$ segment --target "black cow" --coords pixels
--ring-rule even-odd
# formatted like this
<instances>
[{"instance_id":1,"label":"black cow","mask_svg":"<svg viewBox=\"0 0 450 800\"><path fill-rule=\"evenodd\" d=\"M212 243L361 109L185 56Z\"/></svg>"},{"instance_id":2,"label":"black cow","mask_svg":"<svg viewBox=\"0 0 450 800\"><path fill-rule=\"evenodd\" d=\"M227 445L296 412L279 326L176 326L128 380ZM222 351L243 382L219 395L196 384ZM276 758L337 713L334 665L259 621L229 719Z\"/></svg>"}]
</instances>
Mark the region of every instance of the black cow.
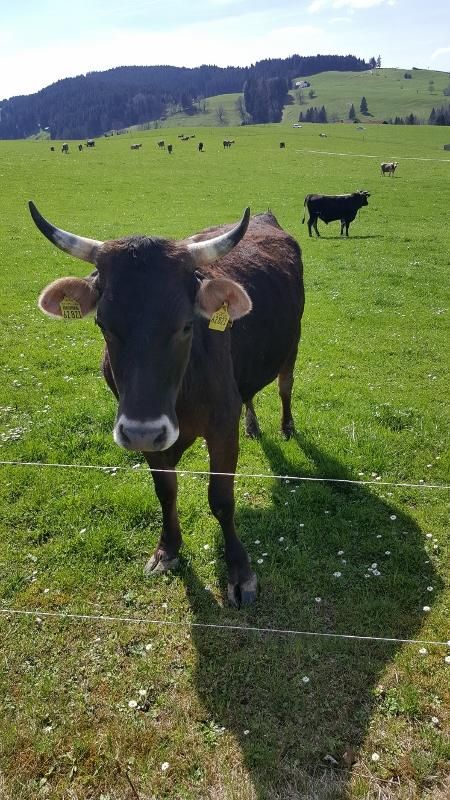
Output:
<instances>
[{"instance_id":1,"label":"black cow","mask_svg":"<svg viewBox=\"0 0 450 800\"><path fill-rule=\"evenodd\" d=\"M138 150L142 147L142 143L135 143L130 145L130 149L134 150Z\"/></svg>"},{"instance_id":2,"label":"black cow","mask_svg":"<svg viewBox=\"0 0 450 800\"><path fill-rule=\"evenodd\" d=\"M223 147L226 148L231 148L231 145L234 144L234 140L223 140Z\"/></svg>"},{"instance_id":3,"label":"black cow","mask_svg":"<svg viewBox=\"0 0 450 800\"><path fill-rule=\"evenodd\" d=\"M106 343L103 366L104 377L119 403L113 434L117 444L131 451L142 451L152 471L156 492L162 506L163 528L158 546L144 569L149 576L176 567L182 539L176 509L177 481L173 472L183 452L200 436L206 440L210 458L209 504L223 531L228 575L228 597L235 606L255 600L258 583L246 552L235 531L233 485L239 447L239 421L243 402L246 406L246 430L252 437L260 433L253 405L253 395L277 377L282 405L281 431L288 439L295 429L291 411L291 395L304 301L301 252L297 242L279 226L271 212L251 217L248 208L239 224L219 226L180 241L140 236L104 242L80 237L53 227L30 202L30 211L39 230L62 250L94 265L95 269L87 278L62 278L46 287L39 298L39 308L51 316L62 317L62 300L76 301L79 317L94 312ZM230 328L225 317L221 330L211 329L211 317L224 308L234 324Z\"/></svg>"},{"instance_id":4,"label":"black cow","mask_svg":"<svg viewBox=\"0 0 450 800\"><path fill-rule=\"evenodd\" d=\"M310 194L305 197L304 206L308 208L309 218L308 223L309 236L312 236L312 226L319 237L320 235L317 226L318 218L327 224L332 221L341 220L341 236L344 232L344 226L347 238L350 223L354 220L360 208L368 205L369 192L361 190L350 194L332 196L326 195ZM306 210L302 222L305 222Z\"/></svg>"},{"instance_id":5,"label":"black cow","mask_svg":"<svg viewBox=\"0 0 450 800\"><path fill-rule=\"evenodd\" d=\"M95 147L95 140L91 139L88 139L86 142L86 146L89 147Z\"/></svg>"},{"instance_id":6,"label":"black cow","mask_svg":"<svg viewBox=\"0 0 450 800\"><path fill-rule=\"evenodd\" d=\"M167 149L168 153L171 154L173 149L173 145L172 144L168 144Z\"/></svg>"},{"instance_id":7,"label":"black cow","mask_svg":"<svg viewBox=\"0 0 450 800\"><path fill-rule=\"evenodd\" d=\"M78 145L78 149L80 153L83 149L83 145L81 143Z\"/></svg>"},{"instance_id":8,"label":"black cow","mask_svg":"<svg viewBox=\"0 0 450 800\"><path fill-rule=\"evenodd\" d=\"M50 152L54 152L55 151L55 147L53 146L52 145L50 149L52 151Z\"/></svg>"},{"instance_id":9,"label":"black cow","mask_svg":"<svg viewBox=\"0 0 450 800\"><path fill-rule=\"evenodd\" d=\"M280 149L285 149L285 142L280 142Z\"/></svg>"},{"instance_id":10,"label":"black cow","mask_svg":"<svg viewBox=\"0 0 450 800\"><path fill-rule=\"evenodd\" d=\"M61 148L61 152L65 154L68 154L69 152L69 147L68 143L64 143Z\"/></svg>"},{"instance_id":11,"label":"black cow","mask_svg":"<svg viewBox=\"0 0 450 800\"><path fill-rule=\"evenodd\" d=\"M203 146L204 148L203 142L199 142L198 145L198 150L199 152L203 152Z\"/></svg>"},{"instance_id":12,"label":"black cow","mask_svg":"<svg viewBox=\"0 0 450 800\"><path fill-rule=\"evenodd\" d=\"M164 149L165 148L165 144L164 140L161 140L157 142L157 144L160 149Z\"/></svg>"}]
</instances>

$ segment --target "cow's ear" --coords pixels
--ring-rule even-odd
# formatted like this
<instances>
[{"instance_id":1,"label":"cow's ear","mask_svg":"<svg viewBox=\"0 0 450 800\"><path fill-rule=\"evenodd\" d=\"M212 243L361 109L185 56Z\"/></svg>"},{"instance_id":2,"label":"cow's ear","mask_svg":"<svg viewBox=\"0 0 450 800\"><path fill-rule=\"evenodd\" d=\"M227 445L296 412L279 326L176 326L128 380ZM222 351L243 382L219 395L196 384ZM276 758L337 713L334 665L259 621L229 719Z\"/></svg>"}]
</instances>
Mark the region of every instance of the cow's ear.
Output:
<instances>
[{"instance_id":1,"label":"cow's ear","mask_svg":"<svg viewBox=\"0 0 450 800\"><path fill-rule=\"evenodd\" d=\"M57 280L48 285L41 294L38 301L38 305L41 311L47 315L56 318L68 317L73 318L81 318L95 311L99 297L99 292L95 281L91 279L86 279L71 277L65 277Z\"/></svg>"},{"instance_id":2,"label":"cow's ear","mask_svg":"<svg viewBox=\"0 0 450 800\"><path fill-rule=\"evenodd\" d=\"M201 284L197 294L197 308L200 314L208 319L210 319L214 313L226 303L229 315L233 321L249 313L252 308L252 303L250 297L242 286L234 281L223 278L217 278L210 280L204 280Z\"/></svg>"}]
</instances>

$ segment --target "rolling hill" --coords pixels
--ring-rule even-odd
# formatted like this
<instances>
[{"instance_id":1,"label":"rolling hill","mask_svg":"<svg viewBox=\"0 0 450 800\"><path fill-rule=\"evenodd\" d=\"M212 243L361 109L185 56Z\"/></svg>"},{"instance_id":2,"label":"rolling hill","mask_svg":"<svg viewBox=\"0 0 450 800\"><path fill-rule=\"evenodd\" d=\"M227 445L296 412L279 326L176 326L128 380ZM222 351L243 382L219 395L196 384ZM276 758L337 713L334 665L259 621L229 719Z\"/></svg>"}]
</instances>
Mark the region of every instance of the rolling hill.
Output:
<instances>
[{"instance_id":1,"label":"rolling hill","mask_svg":"<svg viewBox=\"0 0 450 800\"><path fill-rule=\"evenodd\" d=\"M291 103L285 105L282 123L293 124L297 122L301 111L305 113L309 106L325 106L329 121L347 120L350 107L353 102L359 120L367 123L393 119L397 116L404 117L412 113L422 121L427 122L432 108L447 105L450 101L443 93L450 84L450 75L445 72L417 69L410 70L389 68L382 68L374 71L352 72L342 72L332 71L306 76L316 94L312 100L308 96L309 89L303 90L303 104L298 103L298 89L292 89L289 93ZM224 126L238 126L241 121L235 104L242 93L232 93L205 98L206 112L193 117L182 112L167 115L165 119L152 123L150 127L199 127L219 125L217 111L221 106L224 111ZM369 112L367 116L360 114L359 109L362 96L366 97ZM412 78L404 78L405 74L409 74Z\"/></svg>"}]
</instances>

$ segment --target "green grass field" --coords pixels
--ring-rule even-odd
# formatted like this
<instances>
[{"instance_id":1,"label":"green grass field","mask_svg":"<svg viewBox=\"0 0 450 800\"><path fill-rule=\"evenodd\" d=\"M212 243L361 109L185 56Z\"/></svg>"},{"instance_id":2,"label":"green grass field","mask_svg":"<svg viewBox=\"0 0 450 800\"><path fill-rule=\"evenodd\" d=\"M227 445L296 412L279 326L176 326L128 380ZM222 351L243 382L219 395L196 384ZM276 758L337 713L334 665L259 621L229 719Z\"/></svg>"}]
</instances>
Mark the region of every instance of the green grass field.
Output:
<instances>
[{"instance_id":1,"label":"green grass field","mask_svg":"<svg viewBox=\"0 0 450 800\"><path fill-rule=\"evenodd\" d=\"M49 142L0 142L1 355L0 460L127 467L117 471L0 466L0 609L41 610L26 617L0 613L0 797L5 800L314 800L386 798L444 800L449 791L449 671L447 646L281 635L120 622L50 618L41 612L65 612L189 623L213 623L444 642L449 639L448 491L376 485L376 481L436 485L449 483L448 416L448 224L444 216L450 204L450 160L442 148L449 136L445 129L327 125L328 139L319 139L317 125L296 130L269 126L201 130L206 152L197 153L198 139L180 143L176 130L163 133L174 145L172 156L157 149L158 131L139 133L142 150L130 151L135 134L98 140L95 151L50 152ZM210 225L238 220L247 204L255 213L269 208L302 245L307 299L293 403L298 434L288 443L279 436L279 404L275 385L262 391L256 405L264 437L258 442L242 439L238 472L375 480L375 486L238 478L236 484L238 529L260 577L261 595L254 607L238 612L226 606L222 540L208 508L206 479L187 474L179 480L179 510L185 540L180 572L148 582L141 571L158 538L161 516L150 478L139 458L115 447L111 434L116 404L100 377L101 337L92 320L59 323L42 316L35 305L40 289L59 276L87 274L87 266L55 250L36 230L25 206L29 198L58 226L101 240L139 232L181 238ZM338 223L318 226L324 237L310 240L301 219L306 192L341 193L361 188L371 191L369 203L351 226L349 240L340 240ZM199 440L181 462L184 470L208 469L205 449ZM395 178L379 177L379 162L395 157L401 162ZM224 152L222 138L235 138L235 146Z\"/></svg>"}]
</instances>

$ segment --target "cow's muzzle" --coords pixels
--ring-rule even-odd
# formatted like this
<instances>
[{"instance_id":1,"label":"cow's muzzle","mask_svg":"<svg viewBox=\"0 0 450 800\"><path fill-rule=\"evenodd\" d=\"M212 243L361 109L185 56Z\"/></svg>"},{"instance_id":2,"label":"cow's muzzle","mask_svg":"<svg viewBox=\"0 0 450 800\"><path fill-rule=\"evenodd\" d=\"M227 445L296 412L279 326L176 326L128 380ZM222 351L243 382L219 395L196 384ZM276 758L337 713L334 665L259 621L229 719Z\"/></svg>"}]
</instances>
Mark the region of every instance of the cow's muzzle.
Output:
<instances>
[{"instance_id":1,"label":"cow's muzzle","mask_svg":"<svg viewBox=\"0 0 450 800\"><path fill-rule=\"evenodd\" d=\"M156 419L143 421L128 418L125 414L121 414L118 418L114 427L113 436L116 443L120 446L133 451L156 452L166 450L176 441L179 435L179 431L178 426L174 425L166 414Z\"/></svg>"}]
</instances>

